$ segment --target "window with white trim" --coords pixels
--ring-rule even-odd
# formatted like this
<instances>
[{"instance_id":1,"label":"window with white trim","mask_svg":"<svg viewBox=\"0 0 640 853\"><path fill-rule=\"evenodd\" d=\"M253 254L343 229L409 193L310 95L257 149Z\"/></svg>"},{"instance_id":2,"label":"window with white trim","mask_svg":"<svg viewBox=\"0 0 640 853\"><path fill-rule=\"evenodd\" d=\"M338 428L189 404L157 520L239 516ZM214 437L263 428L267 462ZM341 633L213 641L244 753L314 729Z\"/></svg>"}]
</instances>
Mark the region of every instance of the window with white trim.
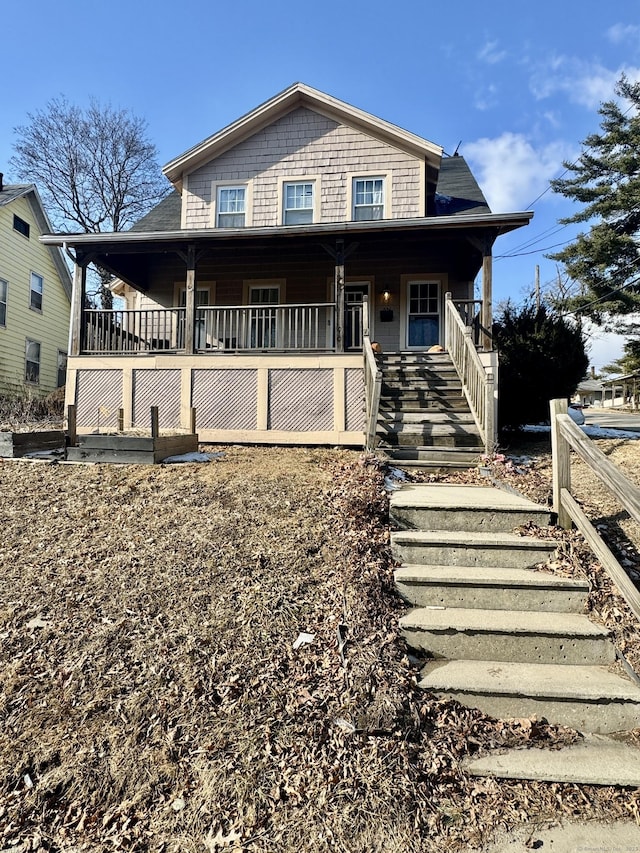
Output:
<instances>
[{"instance_id":1,"label":"window with white trim","mask_svg":"<svg viewBox=\"0 0 640 853\"><path fill-rule=\"evenodd\" d=\"M290 225L309 224L313 222L314 206L314 182L288 182L283 184L283 224Z\"/></svg>"},{"instance_id":2,"label":"window with white trim","mask_svg":"<svg viewBox=\"0 0 640 853\"><path fill-rule=\"evenodd\" d=\"M29 383L39 384L40 362L40 353L41 347L39 342L28 339L26 339L25 360L25 381Z\"/></svg>"},{"instance_id":3,"label":"window with white trim","mask_svg":"<svg viewBox=\"0 0 640 853\"><path fill-rule=\"evenodd\" d=\"M247 198L246 186L221 186L217 188L217 208L216 223L218 227L225 227L236 228L245 226L246 218L246 196Z\"/></svg>"},{"instance_id":4,"label":"window with white trim","mask_svg":"<svg viewBox=\"0 0 640 853\"><path fill-rule=\"evenodd\" d=\"M31 271L30 282L30 307L34 310L42 312L43 290L43 277Z\"/></svg>"},{"instance_id":5,"label":"window with white trim","mask_svg":"<svg viewBox=\"0 0 640 853\"><path fill-rule=\"evenodd\" d=\"M384 219L384 177L353 178L353 217L354 221L375 220Z\"/></svg>"},{"instance_id":6,"label":"window with white trim","mask_svg":"<svg viewBox=\"0 0 640 853\"><path fill-rule=\"evenodd\" d=\"M6 280L0 279L0 326L6 326L7 301L8 293L8 284Z\"/></svg>"}]
</instances>

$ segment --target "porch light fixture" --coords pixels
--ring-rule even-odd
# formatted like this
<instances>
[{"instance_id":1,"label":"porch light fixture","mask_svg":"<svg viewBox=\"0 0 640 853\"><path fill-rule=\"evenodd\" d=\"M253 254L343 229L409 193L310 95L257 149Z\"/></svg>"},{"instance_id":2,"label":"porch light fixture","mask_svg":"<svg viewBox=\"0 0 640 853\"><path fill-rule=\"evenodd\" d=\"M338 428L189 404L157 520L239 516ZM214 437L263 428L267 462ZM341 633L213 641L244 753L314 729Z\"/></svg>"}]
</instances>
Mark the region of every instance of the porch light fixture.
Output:
<instances>
[{"instance_id":1,"label":"porch light fixture","mask_svg":"<svg viewBox=\"0 0 640 853\"><path fill-rule=\"evenodd\" d=\"M386 288L382 291L381 296L381 300L383 304L388 305L391 301L391 296L392 296L391 292L389 288Z\"/></svg>"}]
</instances>

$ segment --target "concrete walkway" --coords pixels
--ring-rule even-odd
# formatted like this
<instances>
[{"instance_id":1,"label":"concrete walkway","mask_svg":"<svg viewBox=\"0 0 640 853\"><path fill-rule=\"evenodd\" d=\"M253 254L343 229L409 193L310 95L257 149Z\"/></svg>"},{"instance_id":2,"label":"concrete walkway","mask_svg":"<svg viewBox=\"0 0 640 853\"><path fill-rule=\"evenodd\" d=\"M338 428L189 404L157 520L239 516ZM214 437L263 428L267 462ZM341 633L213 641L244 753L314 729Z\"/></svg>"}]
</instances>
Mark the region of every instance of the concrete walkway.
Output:
<instances>
[{"instance_id":1,"label":"concrete walkway","mask_svg":"<svg viewBox=\"0 0 640 853\"><path fill-rule=\"evenodd\" d=\"M591 822L571 823L544 828L545 823L527 823L511 833L502 835L483 847L470 849L469 853L528 853L532 850L538 850L544 853L640 853L640 827L633 823L611 823L607 824Z\"/></svg>"}]
</instances>

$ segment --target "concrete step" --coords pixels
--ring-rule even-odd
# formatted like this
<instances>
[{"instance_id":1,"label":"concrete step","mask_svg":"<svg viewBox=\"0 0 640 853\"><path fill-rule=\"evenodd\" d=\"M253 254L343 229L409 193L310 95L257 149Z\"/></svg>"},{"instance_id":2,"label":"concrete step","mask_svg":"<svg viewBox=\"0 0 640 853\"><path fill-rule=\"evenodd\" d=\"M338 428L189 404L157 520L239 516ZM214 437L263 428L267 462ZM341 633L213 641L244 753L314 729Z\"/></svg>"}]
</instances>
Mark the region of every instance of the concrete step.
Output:
<instances>
[{"instance_id":1,"label":"concrete step","mask_svg":"<svg viewBox=\"0 0 640 853\"><path fill-rule=\"evenodd\" d=\"M407 484L391 496L389 513L392 525L404 529L511 532L515 528L530 520L543 528L551 523L551 511L524 498L493 487L477 486L462 486L450 484Z\"/></svg>"},{"instance_id":2,"label":"concrete step","mask_svg":"<svg viewBox=\"0 0 640 853\"><path fill-rule=\"evenodd\" d=\"M525 568L541 563L545 563L555 552L555 544L550 540L499 532L492 533L476 532L423 531L405 530L393 532L391 536L392 554L398 562L408 564L461 566L483 566Z\"/></svg>"},{"instance_id":3,"label":"concrete step","mask_svg":"<svg viewBox=\"0 0 640 853\"><path fill-rule=\"evenodd\" d=\"M429 447L424 446L406 447L387 447L382 441L378 446L397 467L429 467L448 466L462 468L476 467L480 456L484 453L484 448L480 445L465 447L451 447L434 445Z\"/></svg>"},{"instance_id":4,"label":"concrete step","mask_svg":"<svg viewBox=\"0 0 640 853\"><path fill-rule=\"evenodd\" d=\"M533 663L591 665L606 665L615 661L615 651L609 639L609 632L582 615L563 613L446 608L419 607L411 611L400 619L400 629L408 645L435 658Z\"/></svg>"},{"instance_id":5,"label":"concrete step","mask_svg":"<svg viewBox=\"0 0 640 853\"><path fill-rule=\"evenodd\" d=\"M606 733L636 728L640 719L640 687L629 679L610 671L606 666L580 666L496 661L457 660L427 664L422 670L419 687L441 698L454 699L464 705L478 708L488 715L502 719L536 717L546 719L549 723L571 727L579 731Z\"/></svg>"},{"instance_id":6,"label":"concrete step","mask_svg":"<svg viewBox=\"0 0 640 853\"><path fill-rule=\"evenodd\" d=\"M395 586L403 599L414 606L496 610L509 610L583 613L589 589L588 580L562 577L547 572L530 569L458 566L404 565L395 570Z\"/></svg>"},{"instance_id":7,"label":"concrete step","mask_svg":"<svg viewBox=\"0 0 640 853\"><path fill-rule=\"evenodd\" d=\"M632 742L594 734L585 736L581 741L558 750L524 749L514 749L464 761L461 768L471 775L513 779L523 779L565 783L636 787L640 787L640 748ZM635 846L618 847L614 840L615 832L603 846L593 847L593 834L584 846L562 846L559 850L633 850ZM632 836L636 847L640 832L637 828Z\"/></svg>"}]
</instances>

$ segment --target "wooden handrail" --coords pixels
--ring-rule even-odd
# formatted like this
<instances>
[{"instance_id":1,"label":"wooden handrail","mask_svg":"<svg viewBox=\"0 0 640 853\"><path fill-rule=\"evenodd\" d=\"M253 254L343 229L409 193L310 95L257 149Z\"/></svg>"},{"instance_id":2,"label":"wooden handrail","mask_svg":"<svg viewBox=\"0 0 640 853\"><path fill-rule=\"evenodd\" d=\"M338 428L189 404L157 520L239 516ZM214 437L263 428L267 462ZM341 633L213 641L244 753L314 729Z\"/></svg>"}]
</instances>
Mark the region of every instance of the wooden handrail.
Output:
<instances>
[{"instance_id":1,"label":"wooden handrail","mask_svg":"<svg viewBox=\"0 0 640 853\"><path fill-rule=\"evenodd\" d=\"M593 472L613 493L619 502L635 521L640 522L640 489L628 480L622 473L577 426L568 414L567 399L550 400L553 480L553 506L558 518L558 524L568 530L573 522L583 535L629 605L636 618L640 619L640 593L636 587L575 500L571 493L570 449L574 450Z\"/></svg>"},{"instance_id":2,"label":"wooden handrail","mask_svg":"<svg viewBox=\"0 0 640 853\"><path fill-rule=\"evenodd\" d=\"M382 373L377 364L370 340L370 326L368 297L364 296L362 314L363 332L362 336L363 342L366 417L365 430L365 450L374 450L382 383Z\"/></svg>"},{"instance_id":3,"label":"wooden handrail","mask_svg":"<svg viewBox=\"0 0 640 853\"><path fill-rule=\"evenodd\" d=\"M485 368L474 345L472 328L465 325L449 292L445 300L445 344L462 384L463 392L466 398L485 447L487 455L493 452L495 441L494 395L494 374Z\"/></svg>"}]
</instances>

